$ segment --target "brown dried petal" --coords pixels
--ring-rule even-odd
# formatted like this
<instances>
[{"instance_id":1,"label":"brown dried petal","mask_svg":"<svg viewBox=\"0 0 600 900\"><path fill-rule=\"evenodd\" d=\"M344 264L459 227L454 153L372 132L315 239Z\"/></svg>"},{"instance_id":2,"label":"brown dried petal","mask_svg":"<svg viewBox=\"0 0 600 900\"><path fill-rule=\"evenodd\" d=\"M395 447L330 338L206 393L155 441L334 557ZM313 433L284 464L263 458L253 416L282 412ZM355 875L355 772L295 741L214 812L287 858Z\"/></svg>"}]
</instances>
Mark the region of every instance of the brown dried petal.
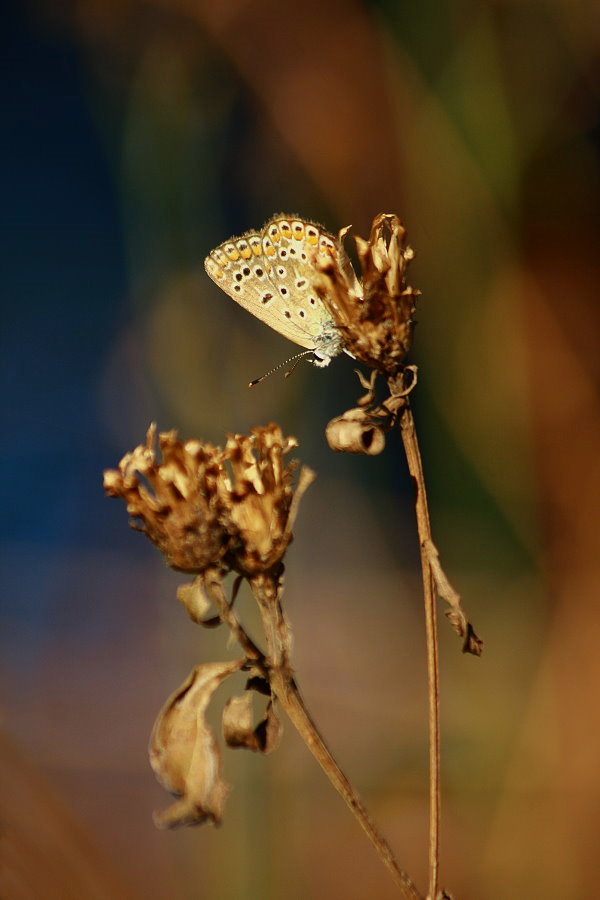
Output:
<instances>
[{"instance_id":1,"label":"brown dried petal","mask_svg":"<svg viewBox=\"0 0 600 900\"><path fill-rule=\"evenodd\" d=\"M204 664L194 668L184 683L170 696L157 718L151 736L149 749L150 763L157 778L166 789L182 798L165 810L154 814L155 825L160 828L170 828L186 825L201 824L208 821L218 825L221 820L228 787L221 775L221 759L219 749L213 733L205 720L205 712L214 692L226 678L243 667L245 660Z\"/></svg>"},{"instance_id":2,"label":"brown dried petal","mask_svg":"<svg viewBox=\"0 0 600 900\"><path fill-rule=\"evenodd\" d=\"M268 703L265 715L258 724L254 726L253 698L252 694L246 694L230 698L223 712L223 732L227 745L233 748L240 747L269 754L278 746L281 735L281 726L280 721L274 711L272 702Z\"/></svg>"}]
</instances>

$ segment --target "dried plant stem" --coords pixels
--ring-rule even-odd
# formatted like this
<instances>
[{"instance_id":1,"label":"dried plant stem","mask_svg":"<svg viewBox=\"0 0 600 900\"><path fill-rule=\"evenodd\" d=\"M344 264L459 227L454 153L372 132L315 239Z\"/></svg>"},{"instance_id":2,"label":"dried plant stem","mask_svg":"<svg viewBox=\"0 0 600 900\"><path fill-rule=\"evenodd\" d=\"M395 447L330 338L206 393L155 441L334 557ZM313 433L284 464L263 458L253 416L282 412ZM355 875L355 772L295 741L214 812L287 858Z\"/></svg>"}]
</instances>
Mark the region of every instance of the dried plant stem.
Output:
<instances>
[{"instance_id":1,"label":"dried plant stem","mask_svg":"<svg viewBox=\"0 0 600 900\"><path fill-rule=\"evenodd\" d=\"M437 633L435 583L430 557L430 548L432 544L431 529L422 464L414 421L407 396L400 417L400 428L410 474L414 480L416 488L416 516L419 541L423 582L427 651L429 726L430 749L429 753L430 765L429 791L430 795L429 864L428 900L436 900L438 892L440 810L441 803L440 786L439 680L438 648Z\"/></svg>"},{"instance_id":2,"label":"dried plant stem","mask_svg":"<svg viewBox=\"0 0 600 900\"><path fill-rule=\"evenodd\" d=\"M217 565L207 569L204 575L204 584L207 594L216 606L222 622L227 625L233 635L243 649L249 661L262 663L264 658L262 653L247 634L234 612L229 603L222 585L222 572Z\"/></svg>"},{"instance_id":3,"label":"dried plant stem","mask_svg":"<svg viewBox=\"0 0 600 900\"><path fill-rule=\"evenodd\" d=\"M250 579L251 587L259 605L268 646L266 663L269 667L269 679L273 692L309 749L366 834L381 860L388 869L406 900L424 900L408 875L399 865L390 846L377 828L363 803L327 747L305 705L294 679L290 661L291 641L290 631L282 610L280 600L281 584L278 578L265 574Z\"/></svg>"}]
</instances>

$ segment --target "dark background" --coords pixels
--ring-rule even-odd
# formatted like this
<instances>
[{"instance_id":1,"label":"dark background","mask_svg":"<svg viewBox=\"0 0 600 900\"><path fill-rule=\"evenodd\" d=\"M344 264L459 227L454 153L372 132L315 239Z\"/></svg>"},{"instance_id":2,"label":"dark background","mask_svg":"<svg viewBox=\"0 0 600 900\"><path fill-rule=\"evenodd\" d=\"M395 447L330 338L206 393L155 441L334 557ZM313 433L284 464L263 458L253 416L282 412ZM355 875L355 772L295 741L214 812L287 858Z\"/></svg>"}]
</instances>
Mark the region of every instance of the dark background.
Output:
<instances>
[{"instance_id":1,"label":"dark background","mask_svg":"<svg viewBox=\"0 0 600 900\"><path fill-rule=\"evenodd\" d=\"M598 823L598 434L597 399L599 13L596 2L332 2L83 0L60 6L41 0L9 5L2 32L2 512L2 825L3 897L229 900L396 897L391 880L289 725L281 748L269 759L227 750L224 773L233 786L222 828L159 834L150 813L169 802L147 765L146 743L159 706L196 663L230 654L224 635L195 629L174 597L181 577L171 574L145 539L128 530L123 505L103 498L100 473L142 440L149 422L222 444L226 434L276 420L301 443L297 455L319 473L303 503L287 565L286 605L295 632L297 677L323 733L417 883L426 880L427 758L424 641L412 503L400 442L394 435L381 458L333 456L324 440L324 426L359 396L351 359L338 359L324 372L302 364L289 380L276 375L249 393L245 384L296 350L221 294L203 272L202 260L212 247L284 210L365 236L380 211L399 213L416 253L409 280L422 291L412 360L420 369L413 401L424 456L435 538L447 570L487 647L481 659L465 657L444 618L441 622L443 777L442 883L460 900L523 897L568 900L594 896Z\"/></svg>"}]
</instances>

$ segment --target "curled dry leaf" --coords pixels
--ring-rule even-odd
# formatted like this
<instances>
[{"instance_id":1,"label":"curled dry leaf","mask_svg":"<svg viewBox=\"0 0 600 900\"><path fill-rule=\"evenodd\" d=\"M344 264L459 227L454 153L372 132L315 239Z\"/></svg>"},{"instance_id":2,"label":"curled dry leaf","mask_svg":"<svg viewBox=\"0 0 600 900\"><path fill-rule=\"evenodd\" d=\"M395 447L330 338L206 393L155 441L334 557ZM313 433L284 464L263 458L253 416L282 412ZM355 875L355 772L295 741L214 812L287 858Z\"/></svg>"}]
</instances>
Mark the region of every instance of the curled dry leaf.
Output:
<instances>
[{"instance_id":1,"label":"curled dry leaf","mask_svg":"<svg viewBox=\"0 0 600 900\"><path fill-rule=\"evenodd\" d=\"M328 424L326 430L326 438L330 448L335 451L371 455L376 455L382 452L385 446L385 436L383 430L372 422L367 411L358 407L347 411L342 415L331 420Z\"/></svg>"},{"instance_id":2,"label":"curled dry leaf","mask_svg":"<svg viewBox=\"0 0 600 900\"><path fill-rule=\"evenodd\" d=\"M427 541L425 545L427 556L438 594L443 599L451 606L445 613L455 631L463 640L463 653L470 653L477 656L481 656L483 649L483 641L477 636L462 607L460 596L451 585L440 563L438 551L432 541Z\"/></svg>"},{"instance_id":3,"label":"curled dry leaf","mask_svg":"<svg viewBox=\"0 0 600 900\"><path fill-rule=\"evenodd\" d=\"M225 707L223 715L223 733L228 746L236 748L241 747L267 754L276 749L279 744L282 729L279 719L275 713L272 701L269 701L264 717L255 726L252 694L247 693L243 695L230 698Z\"/></svg>"},{"instance_id":4,"label":"curled dry leaf","mask_svg":"<svg viewBox=\"0 0 600 900\"><path fill-rule=\"evenodd\" d=\"M157 778L166 789L180 798L167 809L154 814L155 825L162 829L208 822L220 824L228 788L221 776L221 755L213 732L205 721L205 712L214 692L225 679L242 668L246 660L238 660L230 662L210 663L195 667L186 680L168 699L158 716L152 732L149 749L150 763Z\"/></svg>"}]
</instances>

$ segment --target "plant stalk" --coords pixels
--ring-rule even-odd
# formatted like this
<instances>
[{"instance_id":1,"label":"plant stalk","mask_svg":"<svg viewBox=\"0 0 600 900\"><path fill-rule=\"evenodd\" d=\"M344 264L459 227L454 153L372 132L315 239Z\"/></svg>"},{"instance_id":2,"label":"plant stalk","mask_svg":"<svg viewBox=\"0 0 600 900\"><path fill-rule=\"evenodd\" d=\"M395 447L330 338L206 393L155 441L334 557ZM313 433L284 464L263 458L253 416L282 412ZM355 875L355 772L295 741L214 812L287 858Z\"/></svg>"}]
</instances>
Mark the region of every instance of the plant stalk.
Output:
<instances>
[{"instance_id":1,"label":"plant stalk","mask_svg":"<svg viewBox=\"0 0 600 900\"><path fill-rule=\"evenodd\" d=\"M428 900L436 900L438 893L440 810L441 806L440 773L439 681L439 672L435 584L428 550L432 537L423 470L414 421L407 396L400 417L400 429L410 474L414 480L416 489L416 516L419 541L423 584L427 653L429 741L429 787L430 809L429 846L429 875Z\"/></svg>"},{"instance_id":2,"label":"plant stalk","mask_svg":"<svg viewBox=\"0 0 600 900\"><path fill-rule=\"evenodd\" d=\"M305 705L294 679L290 663L291 635L280 604L280 585L275 577L265 574L250 579L251 586L258 603L268 644L266 661L269 666L269 679L273 692L321 768L355 817L376 851L379 857L391 874L406 900L424 900L408 875L399 865L390 846L377 828L366 808L326 745Z\"/></svg>"}]
</instances>

